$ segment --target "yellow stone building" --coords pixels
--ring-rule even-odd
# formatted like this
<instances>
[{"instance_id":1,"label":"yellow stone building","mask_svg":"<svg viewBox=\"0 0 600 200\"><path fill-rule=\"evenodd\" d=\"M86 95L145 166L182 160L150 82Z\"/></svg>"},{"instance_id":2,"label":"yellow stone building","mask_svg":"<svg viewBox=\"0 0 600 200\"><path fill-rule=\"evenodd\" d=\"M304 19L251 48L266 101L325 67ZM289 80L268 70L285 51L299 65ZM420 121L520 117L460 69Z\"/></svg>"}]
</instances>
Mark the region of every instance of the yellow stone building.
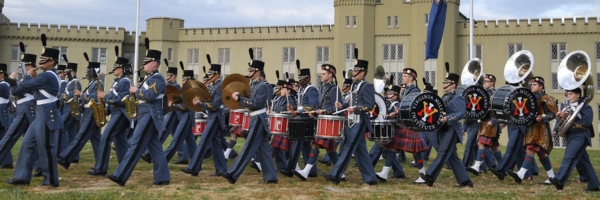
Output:
<instances>
[{"instance_id":1,"label":"yellow stone building","mask_svg":"<svg viewBox=\"0 0 600 200\"><path fill-rule=\"evenodd\" d=\"M460 73L468 60L469 19L458 11L461 0L448 0L446 24L438 59L425 61L425 45L431 0L334 0L334 24L231 27L185 27L183 19L164 17L154 17L146 20L146 31L141 33L141 43L148 37L151 42L151 48L161 50L171 66L177 66L180 60L188 68L203 77L202 66L208 66L205 55L210 54L213 61L223 64L223 74L240 73L245 74L249 60L248 49L254 47L255 57L266 62L267 79L272 83L276 82L275 71L287 72L293 76L297 74L294 60L301 59L302 68L311 68L313 84L319 84L317 76L323 63L335 64L339 71L336 77L343 77L341 69L349 69L353 63L352 48L359 48L359 58L369 60L371 69L381 64L387 72L397 73L406 67L417 69L419 75L440 86L445 74L444 63L449 61L452 72ZM474 30L475 57L482 58L484 72L498 76L497 87L504 85L503 68L508 58L515 52L522 49L530 50L535 57L534 74L546 78L546 91L563 101L563 92L556 81L556 72L561 59L571 51L580 50L587 52L591 59L592 75L598 89L600 74L600 23L596 17L582 18L506 19L477 21ZM24 42L29 53L41 52L40 34L45 33L48 37L48 46L60 48L69 57L69 61L79 63L81 69L86 66L82 52L90 53L92 60L102 63L102 72L107 73L115 59L114 46L120 46L124 57L133 58L135 33L120 27L81 25L14 23L1 13L5 0L0 0L0 53L0 63L9 63L12 71L17 70L19 54L18 43ZM600 98L595 98L590 104L595 112L594 126L597 131L600 112ZM140 44L141 56L145 52L144 45ZM85 71L79 69L79 77L83 77ZM106 78L107 85L111 84L113 78ZM600 146L596 137L593 148ZM505 143L507 134L503 134L501 142ZM373 72L366 77L371 82ZM160 71L165 72L166 68L162 67Z\"/></svg>"}]
</instances>

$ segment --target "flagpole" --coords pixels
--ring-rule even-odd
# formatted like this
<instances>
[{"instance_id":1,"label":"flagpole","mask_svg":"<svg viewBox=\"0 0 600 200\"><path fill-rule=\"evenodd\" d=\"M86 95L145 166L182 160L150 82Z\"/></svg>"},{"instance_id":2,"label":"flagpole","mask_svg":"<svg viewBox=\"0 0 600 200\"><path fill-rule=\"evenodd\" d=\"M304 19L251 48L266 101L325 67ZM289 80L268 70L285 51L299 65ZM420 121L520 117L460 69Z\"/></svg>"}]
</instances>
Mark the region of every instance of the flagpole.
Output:
<instances>
[{"instance_id":1,"label":"flagpole","mask_svg":"<svg viewBox=\"0 0 600 200\"><path fill-rule=\"evenodd\" d=\"M473 42L474 42L473 35L474 22L473 19L473 0L470 0L470 4L469 29L469 60L473 59L474 56L473 55L474 50L473 47L474 47Z\"/></svg>"},{"instance_id":2,"label":"flagpole","mask_svg":"<svg viewBox=\"0 0 600 200\"><path fill-rule=\"evenodd\" d=\"M137 71L138 68L139 70L139 62L138 64L139 58L139 39L140 35L139 28L140 5L140 0L137 0L136 15L136 25L135 40L134 61L134 70L132 71ZM138 73L133 73L134 85L135 86L137 86L138 82Z\"/></svg>"}]
</instances>

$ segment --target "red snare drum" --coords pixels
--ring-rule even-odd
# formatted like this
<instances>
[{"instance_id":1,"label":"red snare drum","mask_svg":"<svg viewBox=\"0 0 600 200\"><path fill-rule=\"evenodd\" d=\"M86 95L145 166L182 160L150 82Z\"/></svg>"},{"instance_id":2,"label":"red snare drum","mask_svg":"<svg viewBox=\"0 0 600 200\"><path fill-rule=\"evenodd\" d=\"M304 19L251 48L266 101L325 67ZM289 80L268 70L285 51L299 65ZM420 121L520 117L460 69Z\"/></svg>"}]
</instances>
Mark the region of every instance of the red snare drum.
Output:
<instances>
[{"instance_id":1,"label":"red snare drum","mask_svg":"<svg viewBox=\"0 0 600 200\"><path fill-rule=\"evenodd\" d=\"M319 115L317 119L317 132L316 137L318 138L331 139L336 139L344 136L342 135L344 128L344 124L345 118L340 116L328 115Z\"/></svg>"},{"instance_id":2,"label":"red snare drum","mask_svg":"<svg viewBox=\"0 0 600 200\"><path fill-rule=\"evenodd\" d=\"M248 112L244 109L239 109L235 110L231 110L230 112L229 119L229 125L232 126L241 126L243 125L244 113L246 113Z\"/></svg>"},{"instance_id":3,"label":"red snare drum","mask_svg":"<svg viewBox=\"0 0 600 200\"><path fill-rule=\"evenodd\" d=\"M242 130L245 131L249 131L250 117L248 113L246 113L248 112L244 113L242 123Z\"/></svg>"},{"instance_id":4,"label":"red snare drum","mask_svg":"<svg viewBox=\"0 0 600 200\"><path fill-rule=\"evenodd\" d=\"M280 135L287 134L288 126L288 119L292 117L290 116L292 115L284 114L273 113L269 115L269 126L271 134L276 135Z\"/></svg>"},{"instance_id":5,"label":"red snare drum","mask_svg":"<svg viewBox=\"0 0 600 200\"><path fill-rule=\"evenodd\" d=\"M207 120L205 119L195 119L195 124L193 128L193 135L202 135L205 129L207 124Z\"/></svg>"}]
</instances>

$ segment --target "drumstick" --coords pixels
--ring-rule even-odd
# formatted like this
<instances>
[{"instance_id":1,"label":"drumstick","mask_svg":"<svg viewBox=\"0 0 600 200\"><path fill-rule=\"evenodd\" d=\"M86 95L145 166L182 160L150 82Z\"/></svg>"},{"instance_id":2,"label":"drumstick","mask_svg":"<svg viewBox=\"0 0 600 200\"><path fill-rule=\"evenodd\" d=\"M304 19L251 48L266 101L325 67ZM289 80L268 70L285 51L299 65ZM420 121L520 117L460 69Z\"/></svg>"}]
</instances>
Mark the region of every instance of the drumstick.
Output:
<instances>
[{"instance_id":1,"label":"drumstick","mask_svg":"<svg viewBox=\"0 0 600 200\"><path fill-rule=\"evenodd\" d=\"M332 114L335 115L341 113L347 110L348 108L344 109L338 111Z\"/></svg>"},{"instance_id":2,"label":"drumstick","mask_svg":"<svg viewBox=\"0 0 600 200\"><path fill-rule=\"evenodd\" d=\"M336 84L335 88L336 86L336 91L337 91L335 95L336 95L336 101L335 102L338 102L339 98L338 100L339 88ZM337 105L336 107L334 102L334 105L336 112L338 111Z\"/></svg>"}]
</instances>

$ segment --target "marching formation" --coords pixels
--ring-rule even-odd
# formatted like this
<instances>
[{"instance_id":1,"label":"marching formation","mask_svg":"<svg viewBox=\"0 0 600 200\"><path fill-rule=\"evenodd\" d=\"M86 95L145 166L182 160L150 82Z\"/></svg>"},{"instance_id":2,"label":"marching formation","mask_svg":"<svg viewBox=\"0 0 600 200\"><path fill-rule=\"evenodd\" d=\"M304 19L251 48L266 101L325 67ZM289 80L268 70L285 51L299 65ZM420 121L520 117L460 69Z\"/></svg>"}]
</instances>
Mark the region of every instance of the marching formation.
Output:
<instances>
[{"instance_id":1,"label":"marching formation","mask_svg":"<svg viewBox=\"0 0 600 200\"><path fill-rule=\"evenodd\" d=\"M358 59L358 49L354 50L355 65L338 81L338 71L334 65L322 64L318 86L312 84L310 68L301 68L297 59L298 81L276 70L277 84L270 84L266 81L265 62L255 59L251 48L247 75L233 74L223 77L220 64L211 63L210 54L206 57L210 66L202 81L196 80L193 70L186 70L181 61L182 85L177 84L178 67L168 67L166 77L160 73L161 51L150 49L150 41L146 38L146 54L141 68L133 69L128 59L121 57L115 46L116 59L109 74L114 75L114 84L108 89L104 88L104 75L100 74L100 63L90 61L86 52L86 78L89 84L84 88L76 76L78 65L67 61L66 55L62 55L67 65L58 65L60 50L46 47L46 36L42 35L43 52L39 56L26 53L21 42L22 57L19 72L8 73L6 64L0 64L0 168L15 169L12 178L4 182L14 185L28 185L33 177L43 177L43 186L59 187L58 165L66 169L80 161L79 154L89 140L92 145L95 164L86 174L104 177L122 186L126 184L140 158L154 166L154 185L169 185L171 180L168 162L178 153L176 164L188 165L180 169L184 173L197 177L203 168L203 160L212 156L215 171L209 176L220 176L234 185L248 165L263 174L263 183L276 184L279 180L278 174L306 181L319 175L336 184L346 180L345 174L353 157L365 184L372 185L394 178L407 178L400 162L406 152L413 155L412 165L418 169L419 177L412 183L433 186L444 166L451 169L459 187L475 187L468 172L476 176L489 171L502 181L508 175L518 184L539 173L534 155L538 158L549 178L542 184L553 185L561 191L573 169L577 168L581 182L587 182L587 191L600 191L600 184L586 150L594 136L592 108L587 104L593 99L594 84L590 74L590 59L585 52L575 51L566 56L559 67L558 82L566 91L566 98L560 105L557 98L545 93L545 79L532 74L534 59L530 51L522 50L510 57L504 69L506 85L496 88L496 75L483 73L482 61L475 58L466 64L461 74L451 72L448 62L442 88L444 93L439 97L435 86L423 77L423 89L418 88L418 71L411 68L403 68L399 84L394 84L394 75L388 76L381 65L370 71L369 61ZM554 139L559 136L567 140L564 158L555 174L550 158ZM503 156L499 148L499 137L504 126L508 132L508 144ZM20 137L24 137L14 166L11 150ZM108 168L112 148L116 151L116 170L109 173ZM465 139L465 153L461 160L457 153L457 144ZM240 153L233 150L239 136L246 140ZM317 161L333 168L328 172L318 172ZM433 148L438 154L428 166L424 164ZM381 172L373 169L382 158L386 159ZM162 147L169 135L173 138L167 149ZM128 79L134 73L140 74L141 81ZM373 141L375 145L369 150L365 139ZM364 78L374 72L372 84ZM318 160L321 149L325 149L323 159ZM549 126L552 119L557 121L554 127ZM236 159L227 167L227 159ZM228 142L224 136L232 136Z\"/></svg>"}]
</instances>

